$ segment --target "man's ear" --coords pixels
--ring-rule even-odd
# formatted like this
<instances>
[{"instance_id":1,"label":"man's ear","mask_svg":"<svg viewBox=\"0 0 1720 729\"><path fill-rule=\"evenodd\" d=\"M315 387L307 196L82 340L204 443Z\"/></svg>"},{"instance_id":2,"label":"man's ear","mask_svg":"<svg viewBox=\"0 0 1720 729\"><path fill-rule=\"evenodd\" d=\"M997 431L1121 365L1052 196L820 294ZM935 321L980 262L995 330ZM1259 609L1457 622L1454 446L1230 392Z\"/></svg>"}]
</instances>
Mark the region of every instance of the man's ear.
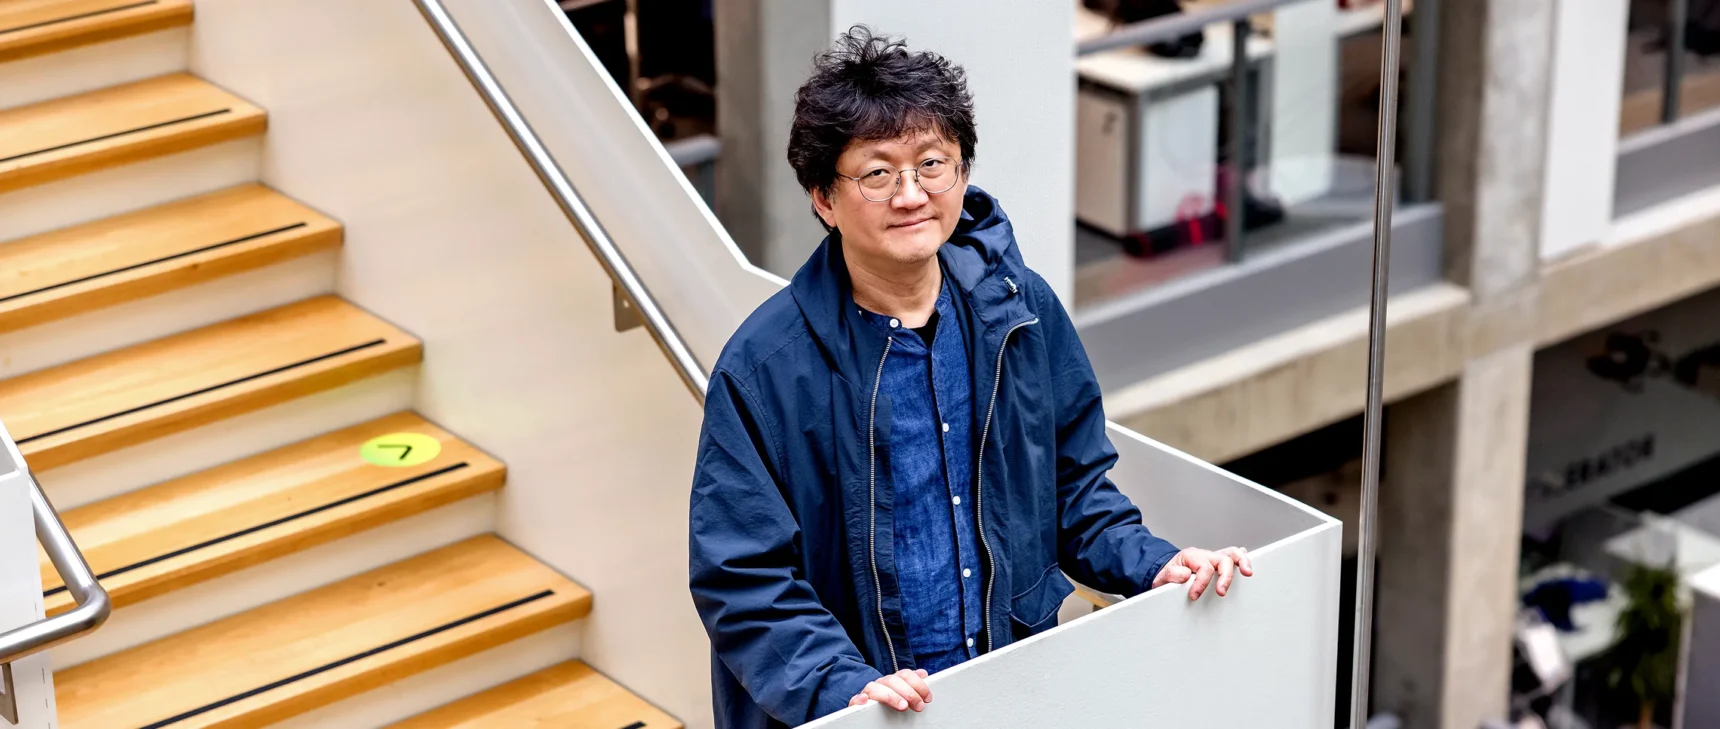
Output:
<instances>
[{"instance_id":1,"label":"man's ear","mask_svg":"<svg viewBox=\"0 0 1720 729\"><path fill-rule=\"evenodd\" d=\"M824 222L827 227L833 229L837 227L833 205L823 190L813 189L811 195L814 211Z\"/></svg>"}]
</instances>

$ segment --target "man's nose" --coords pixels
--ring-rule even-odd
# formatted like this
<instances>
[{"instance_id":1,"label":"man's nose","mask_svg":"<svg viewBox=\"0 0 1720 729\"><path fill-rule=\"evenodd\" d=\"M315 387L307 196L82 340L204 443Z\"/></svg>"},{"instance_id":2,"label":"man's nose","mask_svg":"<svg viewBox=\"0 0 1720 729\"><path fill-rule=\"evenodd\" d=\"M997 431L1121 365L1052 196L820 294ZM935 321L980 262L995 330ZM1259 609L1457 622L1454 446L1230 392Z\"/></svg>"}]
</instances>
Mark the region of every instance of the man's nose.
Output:
<instances>
[{"instance_id":1,"label":"man's nose","mask_svg":"<svg viewBox=\"0 0 1720 729\"><path fill-rule=\"evenodd\" d=\"M898 172L900 176L900 188L891 201L894 207L906 209L912 209L925 205L929 197L919 183L918 175L911 171Z\"/></svg>"}]
</instances>

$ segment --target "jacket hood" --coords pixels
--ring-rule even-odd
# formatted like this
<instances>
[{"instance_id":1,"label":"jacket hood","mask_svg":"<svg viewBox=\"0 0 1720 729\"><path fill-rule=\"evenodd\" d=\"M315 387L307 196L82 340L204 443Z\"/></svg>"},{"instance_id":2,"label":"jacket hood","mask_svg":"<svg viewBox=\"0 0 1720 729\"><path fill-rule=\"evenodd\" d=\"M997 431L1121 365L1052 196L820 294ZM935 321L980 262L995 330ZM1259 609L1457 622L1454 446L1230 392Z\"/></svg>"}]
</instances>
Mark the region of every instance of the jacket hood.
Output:
<instances>
[{"instance_id":1,"label":"jacket hood","mask_svg":"<svg viewBox=\"0 0 1720 729\"><path fill-rule=\"evenodd\" d=\"M1023 280L1024 267L1011 224L997 200L977 186L968 185L960 221L938 253L945 274L984 321L1008 317L995 309L1013 292L1013 287L1006 289L1002 279L1009 275L1017 284ZM853 353L847 345L855 340L882 337L857 317L858 312L852 305L851 281L844 258L840 232L828 235L793 277L788 287L814 335L839 365L839 371L849 372L848 361Z\"/></svg>"}]
</instances>

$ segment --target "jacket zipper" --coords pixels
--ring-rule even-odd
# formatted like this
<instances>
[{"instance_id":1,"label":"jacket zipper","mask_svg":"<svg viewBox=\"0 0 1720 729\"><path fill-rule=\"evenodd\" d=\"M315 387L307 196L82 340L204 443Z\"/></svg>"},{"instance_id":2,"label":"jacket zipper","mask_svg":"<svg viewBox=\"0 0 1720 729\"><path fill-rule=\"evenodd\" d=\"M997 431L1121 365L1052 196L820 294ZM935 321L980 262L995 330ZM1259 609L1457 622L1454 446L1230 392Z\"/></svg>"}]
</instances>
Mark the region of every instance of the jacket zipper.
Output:
<instances>
[{"instance_id":1,"label":"jacket zipper","mask_svg":"<svg viewBox=\"0 0 1720 729\"><path fill-rule=\"evenodd\" d=\"M876 537L876 403L881 382L882 371L889 352L893 345L893 335L887 341L877 369L869 416L869 480L870 506L869 533L868 537L871 568L875 588L877 617L890 654L892 674L900 670L890 634L882 609L882 593L877 564L875 545Z\"/></svg>"},{"instance_id":2,"label":"jacket zipper","mask_svg":"<svg viewBox=\"0 0 1720 729\"><path fill-rule=\"evenodd\" d=\"M995 560L986 535L983 518L983 456L995 410L996 400L1001 383L1004 350L1011 335L1021 327L1038 323L1039 319L1035 318L1014 325L1007 331L1000 344L996 362L996 374L980 442L977 450L974 504L979 535L989 566L985 593L983 615L987 654L993 650L992 626L990 619L992 592L996 573ZM1014 283L1005 278L1013 293L1015 289Z\"/></svg>"}]
</instances>

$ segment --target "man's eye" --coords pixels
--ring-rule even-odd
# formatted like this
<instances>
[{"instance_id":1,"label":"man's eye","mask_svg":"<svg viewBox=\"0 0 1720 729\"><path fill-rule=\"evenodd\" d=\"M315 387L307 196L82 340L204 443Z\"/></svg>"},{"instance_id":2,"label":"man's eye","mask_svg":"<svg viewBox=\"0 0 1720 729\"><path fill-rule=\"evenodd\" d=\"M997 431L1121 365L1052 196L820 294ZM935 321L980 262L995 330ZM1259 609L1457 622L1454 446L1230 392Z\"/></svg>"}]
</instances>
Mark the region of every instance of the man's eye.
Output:
<instances>
[{"instance_id":1,"label":"man's eye","mask_svg":"<svg viewBox=\"0 0 1720 729\"><path fill-rule=\"evenodd\" d=\"M876 168L863 173L862 177L867 178L880 178L889 174L888 170L881 168Z\"/></svg>"},{"instance_id":2,"label":"man's eye","mask_svg":"<svg viewBox=\"0 0 1720 729\"><path fill-rule=\"evenodd\" d=\"M947 163L944 159L931 159L922 163L921 168L928 171L934 171L942 169Z\"/></svg>"}]
</instances>

